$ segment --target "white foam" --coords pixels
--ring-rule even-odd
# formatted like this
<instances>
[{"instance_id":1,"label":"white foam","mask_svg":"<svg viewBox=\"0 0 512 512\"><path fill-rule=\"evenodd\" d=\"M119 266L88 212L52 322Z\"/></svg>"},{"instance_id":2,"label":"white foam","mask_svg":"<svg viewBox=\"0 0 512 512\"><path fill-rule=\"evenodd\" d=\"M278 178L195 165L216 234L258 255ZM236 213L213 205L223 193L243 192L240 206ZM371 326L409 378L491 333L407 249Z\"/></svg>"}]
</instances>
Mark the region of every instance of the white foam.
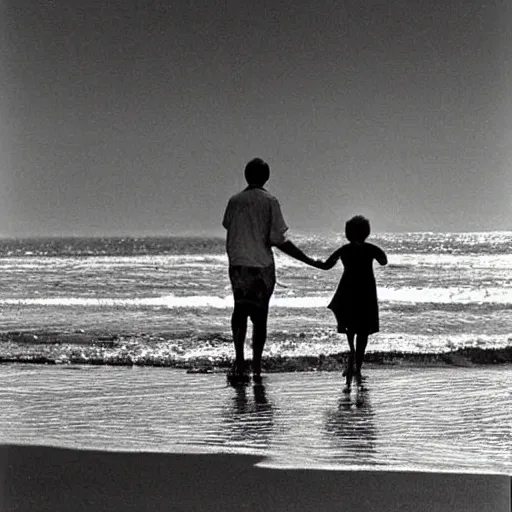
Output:
<instances>
[{"instance_id":1,"label":"white foam","mask_svg":"<svg viewBox=\"0 0 512 512\"><path fill-rule=\"evenodd\" d=\"M183 254L181 255L144 255L128 256L48 257L8 257L0 258L0 270L49 268L53 269L64 268L86 268L97 269L106 268L110 269L127 267L131 268L154 267L171 269L175 268L222 267L227 267L228 262L226 254ZM397 254L389 253L389 265L401 265L434 268L438 267L449 268L499 269L503 270L512 269L512 254L472 254L468 255L454 254ZM277 269L284 268L295 268L308 269L305 264L276 251L275 258ZM310 256L325 259L326 254L313 251ZM310 268L312 273L318 272Z\"/></svg>"},{"instance_id":2,"label":"white foam","mask_svg":"<svg viewBox=\"0 0 512 512\"><path fill-rule=\"evenodd\" d=\"M110 269L122 267L166 267L168 268L190 266L195 267L199 266L212 265L218 266L222 265L227 267L228 261L226 255L208 254L204 255L185 254L181 255L147 255L125 256L96 256L78 257L74 256L64 257L35 257L30 259L19 257L0 258L0 269L23 268L60 268L64 267L83 268L108 268Z\"/></svg>"},{"instance_id":3,"label":"white foam","mask_svg":"<svg viewBox=\"0 0 512 512\"><path fill-rule=\"evenodd\" d=\"M490 254L468 255L451 254L390 254L388 256L390 265L409 265L423 267L441 267L445 268L450 267L463 268L512 269L512 255L508 254L498 254L494 255Z\"/></svg>"},{"instance_id":4,"label":"white foam","mask_svg":"<svg viewBox=\"0 0 512 512\"><path fill-rule=\"evenodd\" d=\"M94 298L72 297L39 298L33 299L6 299L0 300L0 304L11 305L59 306L72 306L95 307L107 306L112 307L119 306L132 307L157 306L173 308L218 308L222 309L232 307L233 303L232 297L227 297L223 298L214 296L185 296L183 297L171 295L170 296L154 297L129 299L125 298Z\"/></svg>"},{"instance_id":5,"label":"white foam","mask_svg":"<svg viewBox=\"0 0 512 512\"><path fill-rule=\"evenodd\" d=\"M139 298L126 298L106 297L102 298L82 297L59 297L11 299L0 299L0 305L66 306L101 307L156 307L179 308L203 308L224 309L233 307L233 297L229 294L225 296L199 295L178 296L173 295ZM406 287L402 288L378 288L379 303L391 302L409 304L433 303L442 304L512 304L512 288L501 288L495 287L476 289L462 287L436 288L419 288ZM272 298L270 303L272 307L304 309L325 308L331 298L331 294L327 294L307 296L282 296L277 292Z\"/></svg>"},{"instance_id":6,"label":"white foam","mask_svg":"<svg viewBox=\"0 0 512 512\"><path fill-rule=\"evenodd\" d=\"M512 288L503 288L493 287L476 289L468 287L437 287L421 288L405 287L403 288L379 288L378 293L380 301L387 302L394 302L418 304L419 303L450 303L467 304L474 303L478 304L489 303L512 304Z\"/></svg>"}]
</instances>

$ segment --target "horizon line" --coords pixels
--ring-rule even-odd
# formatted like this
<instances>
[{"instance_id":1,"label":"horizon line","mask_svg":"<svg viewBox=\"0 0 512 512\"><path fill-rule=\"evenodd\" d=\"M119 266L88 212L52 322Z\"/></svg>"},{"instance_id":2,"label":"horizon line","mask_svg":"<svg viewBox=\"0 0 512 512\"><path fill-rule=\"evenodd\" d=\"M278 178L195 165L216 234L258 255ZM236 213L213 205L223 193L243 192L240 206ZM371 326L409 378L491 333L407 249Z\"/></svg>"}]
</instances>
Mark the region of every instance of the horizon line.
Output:
<instances>
[{"instance_id":1,"label":"horizon line","mask_svg":"<svg viewBox=\"0 0 512 512\"><path fill-rule=\"evenodd\" d=\"M24 234L18 235L0 234L0 240L26 240L30 239L34 240L53 239L90 239L113 238L125 239L157 238L209 238L214 239L221 238L225 238L225 234L212 232L208 233L202 232L186 232L164 233L154 232L156 233L120 233L88 234L84 233L80 234L74 233L50 234ZM497 230L449 230L445 231L435 230L392 230L372 231L370 237L377 235L404 234L450 234L454 235L463 234L480 234L499 233L512 235L512 230ZM336 231L331 231L293 230L291 238L294 236L338 236L343 233Z\"/></svg>"}]
</instances>

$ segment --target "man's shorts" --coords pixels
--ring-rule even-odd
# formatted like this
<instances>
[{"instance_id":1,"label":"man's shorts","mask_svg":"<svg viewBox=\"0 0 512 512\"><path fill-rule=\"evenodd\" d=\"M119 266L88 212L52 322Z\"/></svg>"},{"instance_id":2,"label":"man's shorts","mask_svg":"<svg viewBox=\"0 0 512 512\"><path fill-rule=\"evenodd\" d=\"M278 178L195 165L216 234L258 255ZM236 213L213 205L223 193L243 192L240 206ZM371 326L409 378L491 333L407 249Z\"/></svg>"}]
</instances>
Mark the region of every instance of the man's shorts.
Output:
<instances>
[{"instance_id":1,"label":"man's shorts","mask_svg":"<svg viewBox=\"0 0 512 512\"><path fill-rule=\"evenodd\" d=\"M265 267L256 267L234 266L229 266L229 275L233 292L235 304L255 306L260 309L266 311L268 310L269 301L273 293L275 285L275 267L272 265Z\"/></svg>"}]
</instances>

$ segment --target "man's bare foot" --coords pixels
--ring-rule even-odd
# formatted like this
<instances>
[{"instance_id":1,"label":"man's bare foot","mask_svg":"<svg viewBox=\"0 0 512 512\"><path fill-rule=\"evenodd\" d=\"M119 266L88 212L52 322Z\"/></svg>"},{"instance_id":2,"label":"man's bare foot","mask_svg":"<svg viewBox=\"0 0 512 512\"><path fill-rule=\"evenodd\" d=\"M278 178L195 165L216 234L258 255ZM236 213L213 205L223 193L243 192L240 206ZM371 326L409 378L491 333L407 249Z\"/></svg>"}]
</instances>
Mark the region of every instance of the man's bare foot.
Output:
<instances>
[{"instance_id":1,"label":"man's bare foot","mask_svg":"<svg viewBox=\"0 0 512 512\"><path fill-rule=\"evenodd\" d=\"M234 364L227 374L227 379L230 384L244 384L250 382L250 375L244 370L240 370L238 366Z\"/></svg>"},{"instance_id":2,"label":"man's bare foot","mask_svg":"<svg viewBox=\"0 0 512 512\"><path fill-rule=\"evenodd\" d=\"M250 376L246 374L238 375L240 374L229 374L228 372L227 376L227 380L229 384L234 385L244 385L249 383L250 381Z\"/></svg>"}]
</instances>

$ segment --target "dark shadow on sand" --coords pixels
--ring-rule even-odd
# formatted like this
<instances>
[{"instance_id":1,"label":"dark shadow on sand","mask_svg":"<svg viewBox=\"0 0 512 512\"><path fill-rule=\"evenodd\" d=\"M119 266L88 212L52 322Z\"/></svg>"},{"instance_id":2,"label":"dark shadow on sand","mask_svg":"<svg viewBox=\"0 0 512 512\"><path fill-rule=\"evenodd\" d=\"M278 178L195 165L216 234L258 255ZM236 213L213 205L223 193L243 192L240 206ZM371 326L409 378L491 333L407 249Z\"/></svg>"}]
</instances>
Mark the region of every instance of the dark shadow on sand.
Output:
<instances>
[{"instance_id":1,"label":"dark shadow on sand","mask_svg":"<svg viewBox=\"0 0 512 512\"><path fill-rule=\"evenodd\" d=\"M510 505L510 478L506 476L367 471L286 470L257 467L260 457L216 454L192 455L185 454L129 453L72 450L59 448L4 445L0 447L0 504L1 512L62 512L77 511L84 512L201 511L205 512L239 510L253 511L306 512L349 510L353 512L376 510L380 512L410 511L421 512L508 512Z\"/></svg>"}]
</instances>

